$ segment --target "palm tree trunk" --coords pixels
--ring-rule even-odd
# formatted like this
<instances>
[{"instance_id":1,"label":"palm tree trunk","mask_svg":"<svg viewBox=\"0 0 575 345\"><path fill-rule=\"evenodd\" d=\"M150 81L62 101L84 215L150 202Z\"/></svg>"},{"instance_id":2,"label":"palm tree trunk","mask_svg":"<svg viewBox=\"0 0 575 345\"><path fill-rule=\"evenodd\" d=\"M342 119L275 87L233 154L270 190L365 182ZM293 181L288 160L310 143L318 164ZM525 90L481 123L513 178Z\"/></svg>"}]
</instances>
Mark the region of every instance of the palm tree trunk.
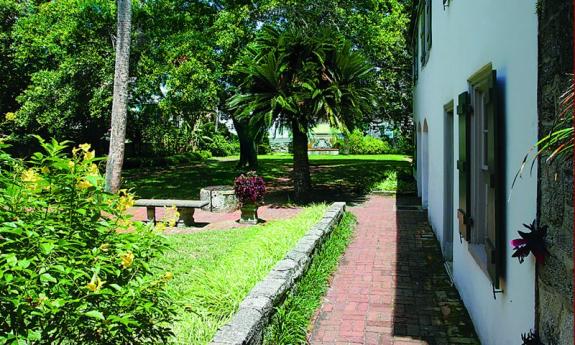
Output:
<instances>
[{"instance_id":1,"label":"palm tree trunk","mask_svg":"<svg viewBox=\"0 0 575 345\"><path fill-rule=\"evenodd\" d=\"M292 121L293 147L293 173L294 195L295 200L299 202L304 202L309 200L311 189L311 183L308 154L308 142L307 133L301 131L297 121Z\"/></svg>"},{"instance_id":2,"label":"palm tree trunk","mask_svg":"<svg viewBox=\"0 0 575 345\"><path fill-rule=\"evenodd\" d=\"M112 111L110 144L108 158L106 168L106 190L113 193L117 192L120 188L122 167L124 156L124 149L126 130L128 98L129 61L130 49L131 17L131 0L117 0L117 32L116 51L115 70Z\"/></svg>"},{"instance_id":3,"label":"palm tree trunk","mask_svg":"<svg viewBox=\"0 0 575 345\"><path fill-rule=\"evenodd\" d=\"M257 170L258 166L257 156L256 139L253 134L253 132L249 125L248 121L242 121L233 119L234 126L238 135L240 146L240 159L236 168L240 169Z\"/></svg>"}]
</instances>

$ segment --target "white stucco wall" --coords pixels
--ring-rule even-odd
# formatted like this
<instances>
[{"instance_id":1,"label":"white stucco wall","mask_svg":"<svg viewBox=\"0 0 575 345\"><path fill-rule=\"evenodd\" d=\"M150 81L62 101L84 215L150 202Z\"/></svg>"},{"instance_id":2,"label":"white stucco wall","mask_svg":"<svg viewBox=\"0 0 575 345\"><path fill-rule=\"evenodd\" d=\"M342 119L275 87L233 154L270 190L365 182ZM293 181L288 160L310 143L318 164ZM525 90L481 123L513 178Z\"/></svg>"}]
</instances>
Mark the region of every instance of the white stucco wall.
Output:
<instances>
[{"instance_id":1,"label":"white stucco wall","mask_svg":"<svg viewBox=\"0 0 575 345\"><path fill-rule=\"evenodd\" d=\"M460 243L457 219L443 220L444 111L443 106L453 99L456 105L459 93L469 90L467 78L490 62L497 71L499 85L503 86L506 122L506 164L505 171L506 191L509 196L513 179L525 154L537 140L537 29L536 0L451 0L449 6L444 10L442 0L433 0L433 42L428 62L420 71L414 97L414 108L415 120L422 123L427 118L429 129L429 217L438 238L442 242L444 221L452 221L454 230L453 269L455 283L470 314L482 343L486 345L520 344L520 335L534 328L534 317L535 293L534 262L531 257L522 264L511 258L511 248L507 247L504 292L494 300L490 281L467 250L467 242ZM514 189L506 210L506 243L515 238L523 223L529 223L536 217L536 173L524 177ZM458 156L458 122L455 114L454 132L455 162ZM454 198L457 208L458 174L455 170Z\"/></svg>"}]
</instances>

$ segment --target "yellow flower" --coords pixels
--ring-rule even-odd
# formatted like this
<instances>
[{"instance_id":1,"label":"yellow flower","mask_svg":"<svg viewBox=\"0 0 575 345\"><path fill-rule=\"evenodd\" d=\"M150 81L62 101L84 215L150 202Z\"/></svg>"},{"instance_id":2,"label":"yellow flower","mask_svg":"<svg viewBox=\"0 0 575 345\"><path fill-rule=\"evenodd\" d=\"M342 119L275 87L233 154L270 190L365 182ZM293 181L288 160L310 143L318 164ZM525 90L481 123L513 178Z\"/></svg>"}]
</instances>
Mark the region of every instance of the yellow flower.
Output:
<instances>
[{"instance_id":1,"label":"yellow flower","mask_svg":"<svg viewBox=\"0 0 575 345\"><path fill-rule=\"evenodd\" d=\"M82 150L84 152L88 152L90 150L91 146L90 144L86 143L79 145L80 150Z\"/></svg>"},{"instance_id":2,"label":"yellow flower","mask_svg":"<svg viewBox=\"0 0 575 345\"><path fill-rule=\"evenodd\" d=\"M73 169L75 165L74 161L70 160L68 162L68 167L71 169Z\"/></svg>"},{"instance_id":3,"label":"yellow flower","mask_svg":"<svg viewBox=\"0 0 575 345\"><path fill-rule=\"evenodd\" d=\"M135 202L133 196L129 194L127 194L120 197L118 203L118 208L120 211L124 211L133 206Z\"/></svg>"},{"instance_id":4,"label":"yellow flower","mask_svg":"<svg viewBox=\"0 0 575 345\"><path fill-rule=\"evenodd\" d=\"M93 149L92 151L88 151L84 153L84 160L91 160L95 158L95 152Z\"/></svg>"},{"instance_id":5,"label":"yellow flower","mask_svg":"<svg viewBox=\"0 0 575 345\"><path fill-rule=\"evenodd\" d=\"M14 121L16 118L16 114L13 112L9 112L5 114L5 117L6 121Z\"/></svg>"},{"instance_id":6,"label":"yellow flower","mask_svg":"<svg viewBox=\"0 0 575 345\"><path fill-rule=\"evenodd\" d=\"M180 216L180 214L175 206L171 206L167 211L166 214L170 215L169 216L166 221L168 227L175 227L178 220Z\"/></svg>"},{"instance_id":7,"label":"yellow flower","mask_svg":"<svg viewBox=\"0 0 575 345\"><path fill-rule=\"evenodd\" d=\"M166 224L162 222L158 222L155 227L155 230L159 232L162 232L166 230Z\"/></svg>"},{"instance_id":8,"label":"yellow flower","mask_svg":"<svg viewBox=\"0 0 575 345\"><path fill-rule=\"evenodd\" d=\"M92 185L92 184L85 179L81 179L77 184L76 187L80 189L87 189L93 186Z\"/></svg>"},{"instance_id":9,"label":"yellow flower","mask_svg":"<svg viewBox=\"0 0 575 345\"><path fill-rule=\"evenodd\" d=\"M44 166L41 168L41 172L44 174L48 174L50 171L50 169L48 167Z\"/></svg>"},{"instance_id":10,"label":"yellow flower","mask_svg":"<svg viewBox=\"0 0 575 345\"><path fill-rule=\"evenodd\" d=\"M99 249L104 252L105 252L109 251L110 245L109 243L105 243L101 245L100 245Z\"/></svg>"},{"instance_id":11,"label":"yellow flower","mask_svg":"<svg viewBox=\"0 0 575 345\"><path fill-rule=\"evenodd\" d=\"M133 224L133 222L129 219L120 219L119 218L118 223L119 226L128 228L132 226Z\"/></svg>"},{"instance_id":12,"label":"yellow flower","mask_svg":"<svg viewBox=\"0 0 575 345\"><path fill-rule=\"evenodd\" d=\"M103 281L95 274L94 274L91 281L86 285L86 288L93 292L95 292L99 291L102 287L104 285L105 281Z\"/></svg>"},{"instance_id":13,"label":"yellow flower","mask_svg":"<svg viewBox=\"0 0 575 345\"><path fill-rule=\"evenodd\" d=\"M174 274L171 272L167 272L162 276L162 280L167 281L169 281L173 279L174 278Z\"/></svg>"},{"instance_id":14,"label":"yellow flower","mask_svg":"<svg viewBox=\"0 0 575 345\"><path fill-rule=\"evenodd\" d=\"M97 165L95 164L91 164L91 165L88 171L89 171L89 174L93 176L98 176L99 174L99 170Z\"/></svg>"},{"instance_id":15,"label":"yellow flower","mask_svg":"<svg viewBox=\"0 0 575 345\"><path fill-rule=\"evenodd\" d=\"M127 268L131 266L133 263L134 259L134 255L131 251L127 251L129 252L120 255L121 261L122 261L121 264L123 268Z\"/></svg>"},{"instance_id":16,"label":"yellow flower","mask_svg":"<svg viewBox=\"0 0 575 345\"><path fill-rule=\"evenodd\" d=\"M23 182L30 183L35 183L39 181L41 179L40 178L37 173L34 170L30 169L26 169L22 174L21 178Z\"/></svg>"}]
</instances>

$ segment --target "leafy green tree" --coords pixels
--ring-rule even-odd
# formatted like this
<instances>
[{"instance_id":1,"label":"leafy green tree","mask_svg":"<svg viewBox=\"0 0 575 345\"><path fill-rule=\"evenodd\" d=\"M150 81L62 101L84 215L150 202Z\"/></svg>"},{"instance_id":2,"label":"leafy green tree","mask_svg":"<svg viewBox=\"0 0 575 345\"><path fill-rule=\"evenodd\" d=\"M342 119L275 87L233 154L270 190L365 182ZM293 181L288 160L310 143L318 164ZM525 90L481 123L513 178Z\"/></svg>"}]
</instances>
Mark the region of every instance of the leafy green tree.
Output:
<instances>
[{"instance_id":1,"label":"leafy green tree","mask_svg":"<svg viewBox=\"0 0 575 345\"><path fill-rule=\"evenodd\" d=\"M144 151L151 145L154 153L172 153L193 148L190 138L198 127L198 121L215 121L217 113L221 117L233 117L234 113L228 113L225 103L243 79L231 72L263 25L271 23L285 23L312 28L330 27L351 41L354 48L361 51L375 67L376 82L374 86L381 106L365 114L364 122L376 116L398 123L409 122L410 88L410 61L405 38L408 20L408 8L403 0L316 0L254 0L189 1L185 0L133 1L133 23L130 65L130 87L127 136L137 150ZM16 118L0 128L3 133L35 133L100 145L100 152L105 150L112 105L116 1L98 0L25 1L0 0L0 70L0 116L4 117L7 112L15 112ZM242 147L242 162L257 161L254 142L267 133L234 116Z\"/></svg>"},{"instance_id":2,"label":"leafy green tree","mask_svg":"<svg viewBox=\"0 0 575 345\"><path fill-rule=\"evenodd\" d=\"M311 182L308 157L308 131L320 121L327 121L334 126L341 128L353 127L374 105L372 88L373 68L363 56L352 48L351 43L341 36L331 30L310 31L303 28L290 27L283 29L272 26L265 26L248 53L237 67L239 74L243 76L243 82L240 86L241 92L230 99L229 104L240 118L250 118L250 124L257 128L270 126L274 123L291 129L293 136L294 167L293 172L295 199L303 202L311 190Z\"/></svg>"},{"instance_id":3,"label":"leafy green tree","mask_svg":"<svg viewBox=\"0 0 575 345\"><path fill-rule=\"evenodd\" d=\"M30 81L22 92L16 98L19 104L16 114L15 124L27 132L67 138L78 141L98 142L108 130L110 116L113 73L113 49L111 40L115 29L114 19L115 7L113 2L102 0L94 0L83 2L72 0L41 3L17 20L11 34L11 55L16 66L25 70Z\"/></svg>"}]
</instances>

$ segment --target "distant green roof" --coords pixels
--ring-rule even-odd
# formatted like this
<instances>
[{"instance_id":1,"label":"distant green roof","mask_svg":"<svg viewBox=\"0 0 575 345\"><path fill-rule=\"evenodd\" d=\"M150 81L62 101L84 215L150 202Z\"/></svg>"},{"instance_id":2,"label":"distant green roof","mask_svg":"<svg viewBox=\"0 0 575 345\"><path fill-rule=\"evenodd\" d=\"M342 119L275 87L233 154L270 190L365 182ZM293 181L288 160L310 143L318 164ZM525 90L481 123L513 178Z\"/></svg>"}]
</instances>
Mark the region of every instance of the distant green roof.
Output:
<instances>
[{"instance_id":1,"label":"distant green roof","mask_svg":"<svg viewBox=\"0 0 575 345\"><path fill-rule=\"evenodd\" d=\"M341 131L337 129L333 128L327 123L321 123L312 129L312 134L325 134L340 133Z\"/></svg>"}]
</instances>

